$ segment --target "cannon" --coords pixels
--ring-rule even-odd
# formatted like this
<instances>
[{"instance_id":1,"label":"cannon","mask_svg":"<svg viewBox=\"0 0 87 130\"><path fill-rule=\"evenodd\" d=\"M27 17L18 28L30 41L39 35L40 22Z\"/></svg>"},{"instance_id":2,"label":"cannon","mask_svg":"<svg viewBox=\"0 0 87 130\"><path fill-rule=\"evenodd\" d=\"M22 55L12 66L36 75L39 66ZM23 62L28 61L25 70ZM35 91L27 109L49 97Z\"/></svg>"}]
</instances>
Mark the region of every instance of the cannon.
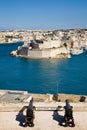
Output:
<instances>
[{"instance_id":1,"label":"cannon","mask_svg":"<svg viewBox=\"0 0 87 130\"><path fill-rule=\"evenodd\" d=\"M68 100L64 101L66 102L66 106L64 107L65 111L64 119L65 125L65 127L69 126L74 127L75 125L73 116L73 112L72 108L74 107L70 106L70 104Z\"/></svg>"},{"instance_id":2,"label":"cannon","mask_svg":"<svg viewBox=\"0 0 87 130\"><path fill-rule=\"evenodd\" d=\"M23 126L28 127L26 126L33 127L34 126L34 122L33 124L35 116L34 115L34 111L33 107L34 109L33 104L33 98L32 98L29 103L29 106L27 107L25 121L25 125Z\"/></svg>"}]
</instances>

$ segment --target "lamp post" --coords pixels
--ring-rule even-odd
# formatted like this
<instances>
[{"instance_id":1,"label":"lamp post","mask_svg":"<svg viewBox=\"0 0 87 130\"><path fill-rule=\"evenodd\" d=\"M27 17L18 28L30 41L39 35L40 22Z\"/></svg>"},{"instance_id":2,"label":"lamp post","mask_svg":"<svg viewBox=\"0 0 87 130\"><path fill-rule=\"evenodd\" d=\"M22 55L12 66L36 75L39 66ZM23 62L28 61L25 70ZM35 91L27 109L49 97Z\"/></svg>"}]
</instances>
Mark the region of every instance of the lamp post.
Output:
<instances>
[{"instance_id":1,"label":"lamp post","mask_svg":"<svg viewBox=\"0 0 87 130\"><path fill-rule=\"evenodd\" d=\"M57 83L56 94L56 100L58 100L58 81Z\"/></svg>"},{"instance_id":2,"label":"lamp post","mask_svg":"<svg viewBox=\"0 0 87 130\"><path fill-rule=\"evenodd\" d=\"M57 95L58 93L58 81L57 83Z\"/></svg>"}]
</instances>

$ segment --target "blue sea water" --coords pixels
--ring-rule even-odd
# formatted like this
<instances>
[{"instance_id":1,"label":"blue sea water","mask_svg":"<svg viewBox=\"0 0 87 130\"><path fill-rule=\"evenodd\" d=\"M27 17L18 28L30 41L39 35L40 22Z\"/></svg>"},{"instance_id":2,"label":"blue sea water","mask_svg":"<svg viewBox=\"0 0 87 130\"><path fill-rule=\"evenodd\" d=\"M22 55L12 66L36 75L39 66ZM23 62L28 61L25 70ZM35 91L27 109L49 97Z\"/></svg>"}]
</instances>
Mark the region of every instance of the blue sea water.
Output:
<instances>
[{"instance_id":1,"label":"blue sea water","mask_svg":"<svg viewBox=\"0 0 87 130\"><path fill-rule=\"evenodd\" d=\"M87 53L82 54L77 56L72 56L72 58L68 59L38 59L40 60L32 59L20 58L16 57L12 57L10 54L11 51L17 49L17 46L24 44L22 43L17 43L13 44L1 44L0 47L0 89L19 90L25 90L31 93L50 93L54 94L59 93L80 94L87 95Z\"/></svg>"}]
</instances>

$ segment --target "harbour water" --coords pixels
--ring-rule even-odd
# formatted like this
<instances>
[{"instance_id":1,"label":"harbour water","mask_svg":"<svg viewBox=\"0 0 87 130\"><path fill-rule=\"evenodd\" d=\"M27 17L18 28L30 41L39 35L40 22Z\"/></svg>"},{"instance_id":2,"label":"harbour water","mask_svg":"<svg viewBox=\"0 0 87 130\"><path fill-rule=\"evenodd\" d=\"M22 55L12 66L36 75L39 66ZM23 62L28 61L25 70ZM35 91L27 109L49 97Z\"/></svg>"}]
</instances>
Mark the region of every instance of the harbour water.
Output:
<instances>
[{"instance_id":1,"label":"harbour water","mask_svg":"<svg viewBox=\"0 0 87 130\"><path fill-rule=\"evenodd\" d=\"M18 48L16 47L24 43L17 43L15 44L1 44L0 47L0 89L19 90L25 90L29 92L30 93L50 93L55 94L59 92L60 93L79 94L83 95L87 95L87 53L82 54L77 56L72 56L72 58L68 59L38 59L40 60L34 59L28 59L24 58L12 57L10 54L10 52Z\"/></svg>"}]
</instances>

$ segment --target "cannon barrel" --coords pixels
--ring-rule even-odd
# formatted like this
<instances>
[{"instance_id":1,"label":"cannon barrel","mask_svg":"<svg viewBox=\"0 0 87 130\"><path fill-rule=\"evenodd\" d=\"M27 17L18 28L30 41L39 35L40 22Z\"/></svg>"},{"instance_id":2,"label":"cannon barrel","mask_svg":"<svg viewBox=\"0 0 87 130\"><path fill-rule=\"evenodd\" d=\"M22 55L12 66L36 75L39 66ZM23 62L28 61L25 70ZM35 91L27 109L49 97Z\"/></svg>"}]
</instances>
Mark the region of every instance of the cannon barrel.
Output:
<instances>
[{"instance_id":1,"label":"cannon barrel","mask_svg":"<svg viewBox=\"0 0 87 130\"><path fill-rule=\"evenodd\" d=\"M29 103L28 108L29 109L33 110L33 99L32 97Z\"/></svg>"}]
</instances>

